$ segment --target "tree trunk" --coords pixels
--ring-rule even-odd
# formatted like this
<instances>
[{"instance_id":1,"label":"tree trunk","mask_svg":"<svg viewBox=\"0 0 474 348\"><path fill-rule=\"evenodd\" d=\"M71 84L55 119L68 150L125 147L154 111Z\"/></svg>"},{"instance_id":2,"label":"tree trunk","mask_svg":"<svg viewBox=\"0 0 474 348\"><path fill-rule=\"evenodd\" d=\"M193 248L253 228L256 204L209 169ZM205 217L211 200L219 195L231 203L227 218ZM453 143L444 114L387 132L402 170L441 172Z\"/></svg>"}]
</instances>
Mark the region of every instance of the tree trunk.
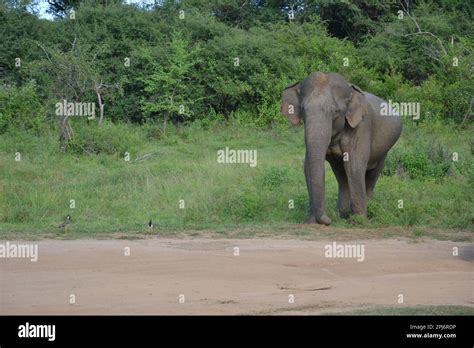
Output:
<instances>
[{"instance_id":1,"label":"tree trunk","mask_svg":"<svg viewBox=\"0 0 474 348\"><path fill-rule=\"evenodd\" d=\"M73 130L68 121L69 116L65 116L60 120L59 129L59 142L60 150L64 152L65 152L68 144L73 138L74 136Z\"/></svg>"},{"instance_id":2,"label":"tree trunk","mask_svg":"<svg viewBox=\"0 0 474 348\"><path fill-rule=\"evenodd\" d=\"M101 96L100 91L100 87L96 85L95 89L96 91L97 96L99 105L99 111L100 115L99 120L99 125L101 125L103 121L104 117L104 105Z\"/></svg>"},{"instance_id":3,"label":"tree trunk","mask_svg":"<svg viewBox=\"0 0 474 348\"><path fill-rule=\"evenodd\" d=\"M164 116L163 127L163 135L166 135L166 131L168 119L168 115L166 112Z\"/></svg>"}]
</instances>

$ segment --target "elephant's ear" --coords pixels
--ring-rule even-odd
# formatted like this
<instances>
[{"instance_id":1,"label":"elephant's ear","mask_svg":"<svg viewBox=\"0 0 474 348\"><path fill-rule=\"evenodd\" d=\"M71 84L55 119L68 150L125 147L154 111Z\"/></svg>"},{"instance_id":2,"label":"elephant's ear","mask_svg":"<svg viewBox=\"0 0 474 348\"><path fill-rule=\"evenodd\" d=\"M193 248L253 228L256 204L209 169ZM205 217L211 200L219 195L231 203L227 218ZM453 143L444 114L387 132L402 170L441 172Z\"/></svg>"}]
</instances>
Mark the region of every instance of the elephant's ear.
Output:
<instances>
[{"instance_id":1,"label":"elephant's ear","mask_svg":"<svg viewBox=\"0 0 474 348\"><path fill-rule=\"evenodd\" d=\"M282 94L281 99L281 113L287 117L291 123L295 125L299 123L301 118L301 112L299 92L299 81L285 88Z\"/></svg>"},{"instance_id":2,"label":"elephant's ear","mask_svg":"<svg viewBox=\"0 0 474 348\"><path fill-rule=\"evenodd\" d=\"M345 117L346 117L347 121L352 128L356 128L359 125L363 118L367 113L367 102L364 95L362 90L358 87L354 85L351 85L354 90L352 93L348 106Z\"/></svg>"}]
</instances>

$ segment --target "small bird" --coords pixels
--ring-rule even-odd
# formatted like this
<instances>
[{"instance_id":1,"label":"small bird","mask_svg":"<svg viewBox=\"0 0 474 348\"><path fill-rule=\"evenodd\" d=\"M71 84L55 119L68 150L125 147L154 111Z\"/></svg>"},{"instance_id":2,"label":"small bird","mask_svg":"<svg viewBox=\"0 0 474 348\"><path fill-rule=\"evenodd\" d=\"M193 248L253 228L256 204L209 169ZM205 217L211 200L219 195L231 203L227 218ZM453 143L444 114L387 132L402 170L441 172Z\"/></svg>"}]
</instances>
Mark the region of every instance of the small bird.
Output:
<instances>
[{"instance_id":1,"label":"small bird","mask_svg":"<svg viewBox=\"0 0 474 348\"><path fill-rule=\"evenodd\" d=\"M65 219L63 223L59 225L59 228L64 228L64 231L66 234L67 230L67 226L71 224L71 218L69 214L68 214Z\"/></svg>"},{"instance_id":2,"label":"small bird","mask_svg":"<svg viewBox=\"0 0 474 348\"><path fill-rule=\"evenodd\" d=\"M151 218L148 223L148 233L150 233L150 235L153 231L153 226L154 226Z\"/></svg>"}]
</instances>

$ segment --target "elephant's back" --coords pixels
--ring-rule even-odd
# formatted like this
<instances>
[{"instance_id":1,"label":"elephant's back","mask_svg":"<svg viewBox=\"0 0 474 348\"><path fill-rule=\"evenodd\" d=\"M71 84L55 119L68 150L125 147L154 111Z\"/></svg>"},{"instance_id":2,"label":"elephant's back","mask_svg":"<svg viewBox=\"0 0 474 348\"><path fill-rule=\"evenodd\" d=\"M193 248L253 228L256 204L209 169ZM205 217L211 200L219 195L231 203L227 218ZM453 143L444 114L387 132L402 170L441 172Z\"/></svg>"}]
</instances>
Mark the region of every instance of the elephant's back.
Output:
<instances>
[{"instance_id":1,"label":"elephant's back","mask_svg":"<svg viewBox=\"0 0 474 348\"><path fill-rule=\"evenodd\" d=\"M393 146L400 136L402 129L402 120L400 115L394 109L385 112L389 106L385 100L368 92L364 92L366 98L373 112L372 115L372 135L373 139L372 144L372 152L381 153L385 153Z\"/></svg>"}]
</instances>

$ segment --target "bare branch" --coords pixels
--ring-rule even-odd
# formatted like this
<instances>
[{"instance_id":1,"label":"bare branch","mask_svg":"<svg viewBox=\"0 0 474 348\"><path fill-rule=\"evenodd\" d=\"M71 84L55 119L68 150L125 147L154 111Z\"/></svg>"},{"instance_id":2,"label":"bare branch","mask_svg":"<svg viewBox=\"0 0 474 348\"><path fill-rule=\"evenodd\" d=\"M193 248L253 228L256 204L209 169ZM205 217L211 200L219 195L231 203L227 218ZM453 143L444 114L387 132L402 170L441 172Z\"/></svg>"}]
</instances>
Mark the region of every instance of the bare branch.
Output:
<instances>
[{"instance_id":1,"label":"bare branch","mask_svg":"<svg viewBox=\"0 0 474 348\"><path fill-rule=\"evenodd\" d=\"M149 158L158 154L160 153L158 152L151 152L153 153L148 153L143 155L136 158L133 162L135 162L148 159Z\"/></svg>"},{"instance_id":2,"label":"bare branch","mask_svg":"<svg viewBox=\"0 0 474 348\"><path fill-rule=\"evenodd\" d=\"M403 35L401 35L405 37L417 35L427 35L432 37L436 39L442 51L445 56L447 55L447 52L440 38L432 33L427 31L422 31L420 26L414 15L410 14L409 9L409 1L407 0L402 1L400 0L399 2L402 8L404 13L408 16L415 25L417 29L417 32Z\"/></svg>"},{"instance_id":3,"label":"bare branch","mask_svg":"<svg viewBox=\"0 0 474 348\"><path fill-rule=\"evenodd\" d=\"M48 53L44 47L38 42L35 41L35 42L44 52L48 60L52 65L53 63Z\"/></svg>"},{"instance_id":4,"label":"bare branch","mask_svg":"<svg viewBox=\"0 0 474 348\"><path fill-rule=\"evenodd\" d=\"M421 31L421 29L414 15L411 15L408 9L409 7L409 2L410 1L404 0L405 4L405 7L402 1L400 1L400 5L401 5L403 10L408 17L413 21L419 32Z\"/></svg>"},{"instance_id":5,"label":"bare branch","mask_svg":"<svg viewBox=\"0 0 474 348\"><path fill-rule=\"evenodd\" d=\"M428 35L434 38L438 41L439 45L441 48L445 56L446 54L447 56L447 51L446 51L442 42L440 38L433 34L433 33L425 31L420 31L418 32L401 35L405 37L419 35Z\"/></svg>"},{"instance_id":6,"label":"bare branch","mask_svg":"<svg viewBox=\"0 0 474 348\"><path fill-rule=\"evenodd\" d=\"M72 45L71 51L73 51L75 48L76 40L77 38L75 33L74 35L74 39Z\"/></svg>"},{"instance_id":7,"label":"bare branch","mask_svg":"<svg viewBox=\"0 0 474 348\"><path fill-rule=\"evenodd\" d=\"M470 118L472 114L472 112L474 108L474 98L472 98L470 102L469 107L460 126L460 128L462 128L466 125Z\"/></svg>"},{"instance_id":8,"label":"bare branch","mask_svg":"<svg viewBox=\"0 0 474 348\"><path fill-rule=\"evenodd\" d=\"M422 47L423 49L429 57L439 62L441 62L439 55L437 50L433 49L433 47Z\"/></svg>"}]
</instances>

